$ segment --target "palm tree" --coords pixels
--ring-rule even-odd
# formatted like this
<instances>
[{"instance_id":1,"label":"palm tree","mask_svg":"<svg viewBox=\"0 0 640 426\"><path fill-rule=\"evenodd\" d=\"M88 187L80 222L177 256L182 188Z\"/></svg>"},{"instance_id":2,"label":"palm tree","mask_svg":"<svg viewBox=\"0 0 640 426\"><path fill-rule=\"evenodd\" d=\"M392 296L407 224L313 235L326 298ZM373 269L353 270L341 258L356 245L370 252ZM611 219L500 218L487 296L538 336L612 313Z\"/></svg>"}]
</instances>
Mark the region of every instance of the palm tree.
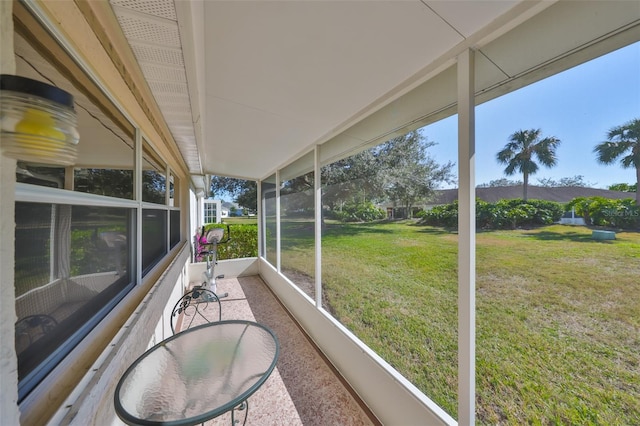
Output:
<instances>
[{"instance_id":1,"label":"palm tree","mask_svg":"<svg viewBox=\"0 0 640 426\"><path fill-rule=\"evenodd\" d=\"M528 176L537 173L539 167L535 160L536 159L543 165L547 167L551 167L557 164L556 149L560 142L560 140L554 137L547 137L541 140L541 129L532 129L530 130L520 130L510 135L509 142L505 145L504 149L497 153L497 159L499 163L508 165L504 171L506 175L512 175L517 172L523 173L523 200L527 201Z\"/></svg>"},{"instance_id":2,"label":"palm tree","mask_svg":"<svg viewBox=\"0 0 640 426\"><path fill-rule=\"evenodd\" d=\"M603 164L611 164L621 157L620 162L623 168L629 168L634 167L636 170L636 188L640 182L640 119L635 118L621 126L614 127L607 132L607 140L595 146L594 151L597 155L597 160ZM640 192L636 191L636 204L640 206Z\"/></svg>"}]
</instances>

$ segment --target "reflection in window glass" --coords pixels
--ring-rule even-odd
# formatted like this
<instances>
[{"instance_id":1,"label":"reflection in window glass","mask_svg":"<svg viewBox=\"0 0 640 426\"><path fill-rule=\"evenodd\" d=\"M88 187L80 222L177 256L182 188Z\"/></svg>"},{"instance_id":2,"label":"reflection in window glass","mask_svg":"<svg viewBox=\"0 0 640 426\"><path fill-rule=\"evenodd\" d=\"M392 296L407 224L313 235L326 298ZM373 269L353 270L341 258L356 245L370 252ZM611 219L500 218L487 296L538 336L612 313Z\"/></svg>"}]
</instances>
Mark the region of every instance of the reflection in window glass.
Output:
<instances>
[{"instance_id":1,"label":"reflection in window glass","mask_svg":"<svg viewBox=\"0 0 640 426\"><path fill-rule=\"evenodd\" d=\"M282 182L280 192L281 216L281 272L304 292L313 299L315 298L315 249L314 238L315 234L314 199L314 156L312 151L280 172Z\"/></svg>"},{"instance_id":2,"label":"reflection in window glass","mask_svg":"<svg viewBox=\"0 0 640 426\"><path fill-rule=\"evenodd\" d=\"M275 267L277 266L277 257L276 252L277 248L277 244L276 199L276 183L275 174L261 182L262 206L262 212L265 236L264 237L264 252L260 254L270 263Z\"/></svg>"},{"instance_id":3,"label":"reflection in window glass","mask_svg":"<svg viewBox=\"0 0 640 426\"><path fill-rule=\"evenodd\" d=\"M40 186L55 188L64 188L65 178L65 168L63 167L36 165L21 161L17 163L16 172L16 182L25 183Z\"/></svg>"},{"instance_id":4,"label":"reflection in window glass","mask_svg":"<svg viewBox=\"0 0 640 426\"><path fill-rule=\"evenodd\" d=\"M166 204L166 193L167 189L165 169L161 162L155 156L145 142L144 147L143 161L142 182L142 201L160 204Z\"/></svg>"},{"instance_id":5,"label":"reflection in window glass","mask_svg":"<svg viewBox=\"0 0 640 426\"><path fill-rule=\"evenodd\" d=\"M450 413L457 412L457 240L443 232L428 230L407 214L417 208L424 208L430 188L436 188L441 181L436 174L429 174L428 153L418 134L413 132L373 148L324 166L321 171L323 216L322 237L322 304L326 310L425 394Z\"/></svg>"},{"instance_id":6,"label":"reflection in window glass","mask_svg":"<svg viewBox=\"0 0 640 426\"><path fill-rule=\"evenodd\" d=\"M133 199L133 174L132 170L103 169L93 168L89 169L75 169L74 188L76 191L127 199Z\"/></svg>"},{"instance_id":7,"label":"reflection in window glass","mask_svg":"<svg viewBox=\"0 0 640 426\"><path fill-rule=\"evenodd\" d=\"M95 92L90 96L86 96L88 92L70 82L68 71L60 72L56 67L21 35L16 33L14 43L15 50L16 74L56 86L70 93L74 100L74 109L77 115L77 129L80 137L74 166L76 170L73 176L65 176L65 167L29 163L25 161L18 161L17 181L36 185L70 189L78 191L128 199L132 199L134 155L133 126L122 116L113 115L114 109L105 104L96 103Z\"/></svg>"},{"instance_id":8,"label":"reflection in window glass","mask_svg":"<svg viewBox=\"0 0 640 426\"><path fill-rule=\"evenodd\" d=\"M172 248L180 242L180 235L181 237L180 230L181 232L180 225L180 210L170 210L170 247Z\"/></svg>"},{"instance_id":9,"label":"reflection in window glass","mask_svg":"<svg viewBox=\"0 0 640 426\"><path fill-rule=\"evenodd\" d=\"M179 181L172 172L169 179L169 206L175 207L179 207Z\"/></svg>"},{"instance_id":10,"label":"reflection in window glass","mask_svg":"<svg viewBox=\"0 0 640 426\"><path fill-rule=\"evenodd\" d=\"M167 252L167 211L156 209L144 209L142 216L142 270L144 276Z\"/></svg>"},{"instance_id":11,"label":"reflection in window glass","mask_svg":"<svg viewBox=\"0 0 640 426\"><path fill-rule=\"evenodd\" d=\"M65 73L61 73L20 35L15 34L16 62L16 74L54 85L72 94L74 99L74 109L76 113L80 138L75 165L76 169L75 176L69 176L75 180L73 190L130 199L132 198L133 175L131 171L134 163L133 146L133 127L123 121L116 123L104 105L95 104L93 99L89 99L84 92L72 84ZM16 181L38 185L63 188L65 184L65 169L60 167L47 167L48 171L42 166L20 161Z\"/></svg>"},{"instance_id":12,"label":"reflection in window glass","mask_svg":"<svg viewBox=\"0 0 640 426\"><path fill-rule=\"evenodd\" d=\"M93 112L89 115L84 109L80 109L81 129L82 133L80 146L81 154L74 172L74 184L73 189L76 191L126 199L133 199L134 193L133 189L134 147L133 136L123 131L107 116Z\"/></svg>"},{"instance_id":13,"label":"reflection in window glass","mask_svg":"<svg viewBox=\"0 0 640 426\"><path fill-rule=\"evenodd\" d=\"M131 221L132 210L123 208L90 207L16 202L15 255L15 285L17 322L16 327L16 351L18 356L19 394L21 398L35 386L93 327L120 298L123 290L132 284L131 245L132 232Z\"/></svg>"}]
</instances>

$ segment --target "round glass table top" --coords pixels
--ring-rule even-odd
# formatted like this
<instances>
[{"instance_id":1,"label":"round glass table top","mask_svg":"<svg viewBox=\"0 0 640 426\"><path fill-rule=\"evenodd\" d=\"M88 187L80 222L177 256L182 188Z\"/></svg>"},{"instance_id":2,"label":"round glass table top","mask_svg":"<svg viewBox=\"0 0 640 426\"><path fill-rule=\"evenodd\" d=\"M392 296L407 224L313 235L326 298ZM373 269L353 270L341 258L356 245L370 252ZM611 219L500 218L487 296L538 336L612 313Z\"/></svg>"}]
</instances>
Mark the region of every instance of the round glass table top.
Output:
<instances>
[{"instance_id":1,"label":"round glass table top","mask_svg":"<svg viewBox=\"0 0 640 426\"><path fill-rule=\"evenodd\" d=\"M116 387L114 401L117 414L125 423L140 425L188 425L202 423L232 409L244 401L264 383L274 369L279 353L279 343L274 333L266 327L253 321L222 321L191 328L168 338L148 350L127 369Z\"/></svg>"}]
</instances>

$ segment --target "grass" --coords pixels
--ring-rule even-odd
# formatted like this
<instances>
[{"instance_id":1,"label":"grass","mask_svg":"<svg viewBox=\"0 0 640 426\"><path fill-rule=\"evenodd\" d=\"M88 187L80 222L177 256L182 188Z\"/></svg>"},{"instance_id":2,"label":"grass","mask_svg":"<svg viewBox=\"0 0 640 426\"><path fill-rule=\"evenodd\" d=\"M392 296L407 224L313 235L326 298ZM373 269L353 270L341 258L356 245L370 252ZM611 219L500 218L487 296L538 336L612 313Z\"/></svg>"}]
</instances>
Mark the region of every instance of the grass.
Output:
<instances>
[{"instance_id":1,"label":"grass","mask_svg":"<svg viewBox=\"0 0 640 426\"><path fill-rule=\"evenodd\" d=\"M222 219L222 223L227 224L253 224L253 225L257 224L257 216L237 216L235 217L227 217Z\"/></svg>"},{"instance_id":2,"label":"grass","mask_svg":"<svg viewBox=\"0 0 640 426\"><path fill-rule=\"evenodd\" d=\"M588 228L556 225L532 230L498 231L477 233L476 314L476 384L478 424L567 424L620 425L639 424L640 407L640 233L618 233L615 241L594 241ZM323 288L331 310L338 319L433 400L456 418L457 406L457 235L437 228L417 226L409 222L372 224L328 224L323 234L322 249ZM283 255L287 267L313 273L311 231L298 222L290 232L283 228Z\"/></svg>"}]
</instances>

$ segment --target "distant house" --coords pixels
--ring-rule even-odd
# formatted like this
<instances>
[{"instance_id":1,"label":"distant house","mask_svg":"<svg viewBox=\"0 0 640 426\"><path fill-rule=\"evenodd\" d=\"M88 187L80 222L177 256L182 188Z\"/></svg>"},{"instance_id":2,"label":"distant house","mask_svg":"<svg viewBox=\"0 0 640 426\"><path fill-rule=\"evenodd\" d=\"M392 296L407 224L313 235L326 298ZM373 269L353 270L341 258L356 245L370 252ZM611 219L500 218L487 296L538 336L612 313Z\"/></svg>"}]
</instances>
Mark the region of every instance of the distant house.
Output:
<instances>
[{"instance_id":1,"label":"distant house","mask_svg":"<svg viewBox=\"0 0 640 426\"><path fill-rule=\"evenodd\" d=\"M583 217L576 214L575 212L575 208L574 208L569 212L565 212L559 221L560 224L581 225L586 225L585 221Z\"/></svg>"},{"instance_id":2,"label":"distant house","mask_svg":"<svg viewBox=\"0 0 640 426\"><path fill-rule=\"evenodd\" d=\"M221 201L212 199L202 199L200 209L200 215L203 224L220 223L222 215Z\"/></svg>"},{"instance_id":3,"label":"distant house","mask_svg":"<svg viewBox=\"0 0 640 426\"><path fill-rule=\"evenodd\" d=\"M560 203L567 203L577 197L590 197L597 196L614 199L635 198L635 194L626 192L584 187L543 187L528 185L528 198L559 202ZM494 203L502 199L518 199L522 198L522 185L515 185L513 186L486 187L476 188L476 198L480 199L486 202ZM435 198L428 204L427 209L437 205L450 204L458 198L458 189L448 189L435 191Z\"/></svg>"},{"instance_id":4,"label":"distant house","mask_svg":"<svg viewBox=\"0 0 640 426\"><path fill-rule=\"evenodd\" d=\"M409 213L407 208L405 207L387 206L385 205L380 207L385 209L387 214L387 219L405 219L409 217ZM415 215L423 208L419 206L415 206L411 208L411 217L415 217Z\"/></svg>"},{"instance_id":5,"label":"distant house","mask_svg":"<svg viewBox=\"0 0 640 426\"><path fill-rule=\"evenodd\" d=\"M223 218L243 216L244 212L243 208L238 206L238 204L231 202L223 202L222 205L222 216Z\"/></svg>"}]
</instances>

